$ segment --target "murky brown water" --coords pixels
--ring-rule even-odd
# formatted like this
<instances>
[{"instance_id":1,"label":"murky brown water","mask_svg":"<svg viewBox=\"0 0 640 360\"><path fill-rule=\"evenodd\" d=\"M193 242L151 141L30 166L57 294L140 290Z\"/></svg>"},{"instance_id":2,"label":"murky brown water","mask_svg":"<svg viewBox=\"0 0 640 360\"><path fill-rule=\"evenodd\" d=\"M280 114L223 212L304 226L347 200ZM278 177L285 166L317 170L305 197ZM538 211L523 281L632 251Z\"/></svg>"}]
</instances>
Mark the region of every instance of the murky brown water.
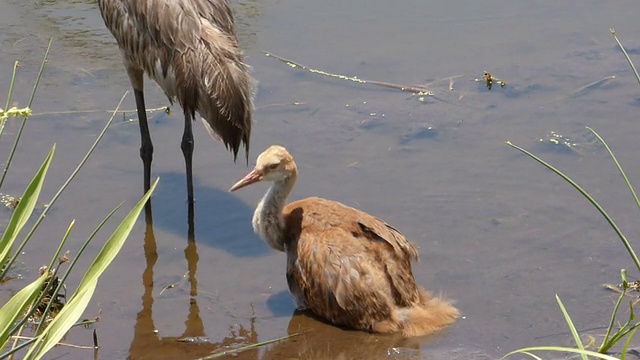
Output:
<instances>
[{"instance_id":1,"label":"murky brown water","mask_svg":"<svg viewBox=\"0 0 640 360\"><path fill-rule=\"evenodd\" d=\"M633 57L640 62L640 27L637 1L503 1L465 2L244 0L234 4L243 46L259 84L251 160L271 143L282 143L294 154L302 174L292 198L316 195L338 200L381 217L400 228L420 249L422 261L413 267L418 282L454 298L465 316L441 335L422 341L344 331L295 313L284 278L284 255L271 250L252 234L249 216L266 186L256 186L231 195L225 190L248 170L200 131L196 134L195 169L195 245L187 246L186 191L180 142L182 123L180 113L151 116L155 148L153 172L162 179L153 200L154 228L146 230L142 218L118 258L101 281L86 317L102 312L98 329L101 359L189 359L224 346L237 346L305 331L300 337L240 355L248 359L406 359L493 358L521 346L571 343L553 294L559 293L578 327L600 339L615 297L600 288L602 283L617 283L620 267L633 268L629 256L601 216L569 185L504 144L507 139L534 151L574 177L604 205L632 240L640 231L638 213L617 171L601 147L589 145L584 126L592 126L607 139L635 183L640 183L640 165L637 158L639 89L608 29L614 26ZM42 198L47 201L80 160L107 119L109 110L130 87L117 51L93 1L36 1L0 0L0 92L4 97L14 60L21 60L15 99L25 106L48 38L55 39L31 119L3 192L18 194L55 141L58 147ZM143 194L138 125L118 119L73 185L50 213L37 238L22 258L23 279L5 287L23 286L46 261L72 219L77 219L69 249L73 252L102 218L123 199L129 208ZM341 81L293 69L261 53L262 49L318 69L404 85L423 84L458 74L450 93L448 80L430 85L436 95L422 101L408 93ZM538 142L553 130L585 145L577 152ZM472 80L487 70L508 82L507 88L488 91ZM163 93L148 81L148 108L168 105ZM0 144L0 158L4 159L19 123L10 121ZM90 330L73 330L65 341L77 344L91 344ZM88 351L60 347L51 356L89 358ZM614 74L617 79L573 95L574 90ZM184 336L205 336L211 343L199 344L176 342ZM122 210L103 233L104 239L126 212ZM130 95L123 106L134 111L134 100ZM196 282L182 277L189 269ZM11 214L0 208L2 220ZM71 278L71 290L80 278ZM98 240L89 251L100 248Z\"/></svg>"}]
</instances>

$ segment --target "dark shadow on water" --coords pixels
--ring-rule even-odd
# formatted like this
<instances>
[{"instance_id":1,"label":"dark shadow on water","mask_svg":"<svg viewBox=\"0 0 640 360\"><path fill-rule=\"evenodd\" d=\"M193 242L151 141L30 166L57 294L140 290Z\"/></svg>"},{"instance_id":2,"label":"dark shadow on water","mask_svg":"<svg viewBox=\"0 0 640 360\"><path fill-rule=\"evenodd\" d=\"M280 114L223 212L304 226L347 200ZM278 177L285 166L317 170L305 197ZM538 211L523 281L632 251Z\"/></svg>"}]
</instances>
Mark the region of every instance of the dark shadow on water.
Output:
<instances>
[{"instance_id":1,"label":"dark shadow on water","mask_svg":"<svg viewBox=\"0 0 640 360\"><path fill-rule=\"evenodd\" d=\"M282 291L271 296L267 299L266 304L268 308L274 316L281 317L289 316L295 309L295 304L293 300L292 296L289 291Z\"/></svg>"},{"instance_id":2,"label":"dark shadow on water","mask_svg":"<svg viewBox=\"0 0 640 360\"><path fill-rule=\"evenodd\" d=\"M194 177L195 214L194 221L194 231L200 245L211 246L229 253L237 257L253 257L265 255L269 252L269 248L253 231L250 223L254 211L236 197L226 191L202 186L198 181L198 177ZM154 173L154 176L159 176L161 180L153 196L153 215L155 228L181 236L187 233L188 208L186 198L186 180L183 172L172 172L170 173Z\"/></svg>"}]
</instances>

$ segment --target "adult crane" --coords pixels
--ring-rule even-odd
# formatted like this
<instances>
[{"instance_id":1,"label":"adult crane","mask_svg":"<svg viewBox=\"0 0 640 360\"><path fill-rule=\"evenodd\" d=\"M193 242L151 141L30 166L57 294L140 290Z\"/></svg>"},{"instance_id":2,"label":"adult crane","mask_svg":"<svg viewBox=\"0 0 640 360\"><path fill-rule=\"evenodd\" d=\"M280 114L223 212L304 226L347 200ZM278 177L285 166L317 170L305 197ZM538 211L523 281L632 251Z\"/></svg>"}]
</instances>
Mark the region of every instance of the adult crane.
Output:
<instances>
[{"instance_id":1,"label":"adult crane","mask_svg":"<svg viewBox=\"0 0 640 360\"><path fill-rule=\"evenodd\" d=\"M192 157L194 146L192 124L197 112L201 117L205 128L211 136L223 142L226 148L232 152L235 162L241 143L244 147L248 164L248 155L252 121L251 115L254 80L249 72L249 68L243 61L243 56L236 37L233 16L228 0L97 0L105 24L115 38L120 48L127 73L134 91L141 135L140 155L144 166L144 185L145 193L150 187L151 167L153 147L146 115L142 76L146 74L160 86L172 104L176 99L184 111L184 130L181 145L186 167L188 202L193 203Z\"/></svg>"}]
</instances>

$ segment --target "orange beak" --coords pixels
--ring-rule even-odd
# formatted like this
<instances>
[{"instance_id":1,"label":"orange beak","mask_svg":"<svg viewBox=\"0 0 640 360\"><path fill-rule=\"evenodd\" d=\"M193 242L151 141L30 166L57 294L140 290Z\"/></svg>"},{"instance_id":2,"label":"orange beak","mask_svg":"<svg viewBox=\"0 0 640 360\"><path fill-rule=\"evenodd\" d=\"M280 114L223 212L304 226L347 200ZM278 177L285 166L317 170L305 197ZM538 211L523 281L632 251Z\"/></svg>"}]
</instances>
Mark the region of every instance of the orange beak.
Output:
<instances>
[{"instance_id":1,"label":"orange beak","mask_svg":"<svg viewBox=\"0 0 640 360\"><path fill-rule=\"evenodd\" d=\"M247 186L254 183L261 181L264 175L262 171L257 169L255 169L249 173L243 178L233 185L229 190L229 192L232 192L239 189Z\"/></svg>"}]
</instances>

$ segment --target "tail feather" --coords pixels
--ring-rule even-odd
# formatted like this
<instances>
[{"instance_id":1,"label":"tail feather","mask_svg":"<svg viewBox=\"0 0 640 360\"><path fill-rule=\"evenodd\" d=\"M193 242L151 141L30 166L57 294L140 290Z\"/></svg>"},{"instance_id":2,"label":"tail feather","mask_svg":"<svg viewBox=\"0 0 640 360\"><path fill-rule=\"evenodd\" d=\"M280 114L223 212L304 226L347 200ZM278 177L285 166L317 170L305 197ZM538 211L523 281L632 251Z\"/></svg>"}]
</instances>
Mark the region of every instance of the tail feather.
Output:
<instances>
[{"instance_id":1,"label":"tail feather","mask_svg":"<svg viewBox=\"0 0 640 360\"><path fill-rule=\"evenodd\" d=\"M453 306L451 301L440 295L433 297L425 289L420 289L420 303L413 307L400 309L398 312L398 317L402 326L402 331L405 336L409 337L422 336L434 333L453 323L460 315L459 311Z\"/></svg>"},{"instance_id":2,"label":"tail feather","mask_svg":"<svg viewBox=\"0 0 640 360\"><path fill-rule=\"evenodd\" d=\"M241 144L245 149L247 163L252 122L251 114L253 109L253 92L255 85L255 81L250 74L249 67L242 60L242 54L234 37L220 31L212 25L204 23L202 30L203 48L199 49L199 53L205 58L201 69L198 105L199 112L209 126L208 133L211 129L233 153L235 161Z\"/></svg>"}]
</instances>

